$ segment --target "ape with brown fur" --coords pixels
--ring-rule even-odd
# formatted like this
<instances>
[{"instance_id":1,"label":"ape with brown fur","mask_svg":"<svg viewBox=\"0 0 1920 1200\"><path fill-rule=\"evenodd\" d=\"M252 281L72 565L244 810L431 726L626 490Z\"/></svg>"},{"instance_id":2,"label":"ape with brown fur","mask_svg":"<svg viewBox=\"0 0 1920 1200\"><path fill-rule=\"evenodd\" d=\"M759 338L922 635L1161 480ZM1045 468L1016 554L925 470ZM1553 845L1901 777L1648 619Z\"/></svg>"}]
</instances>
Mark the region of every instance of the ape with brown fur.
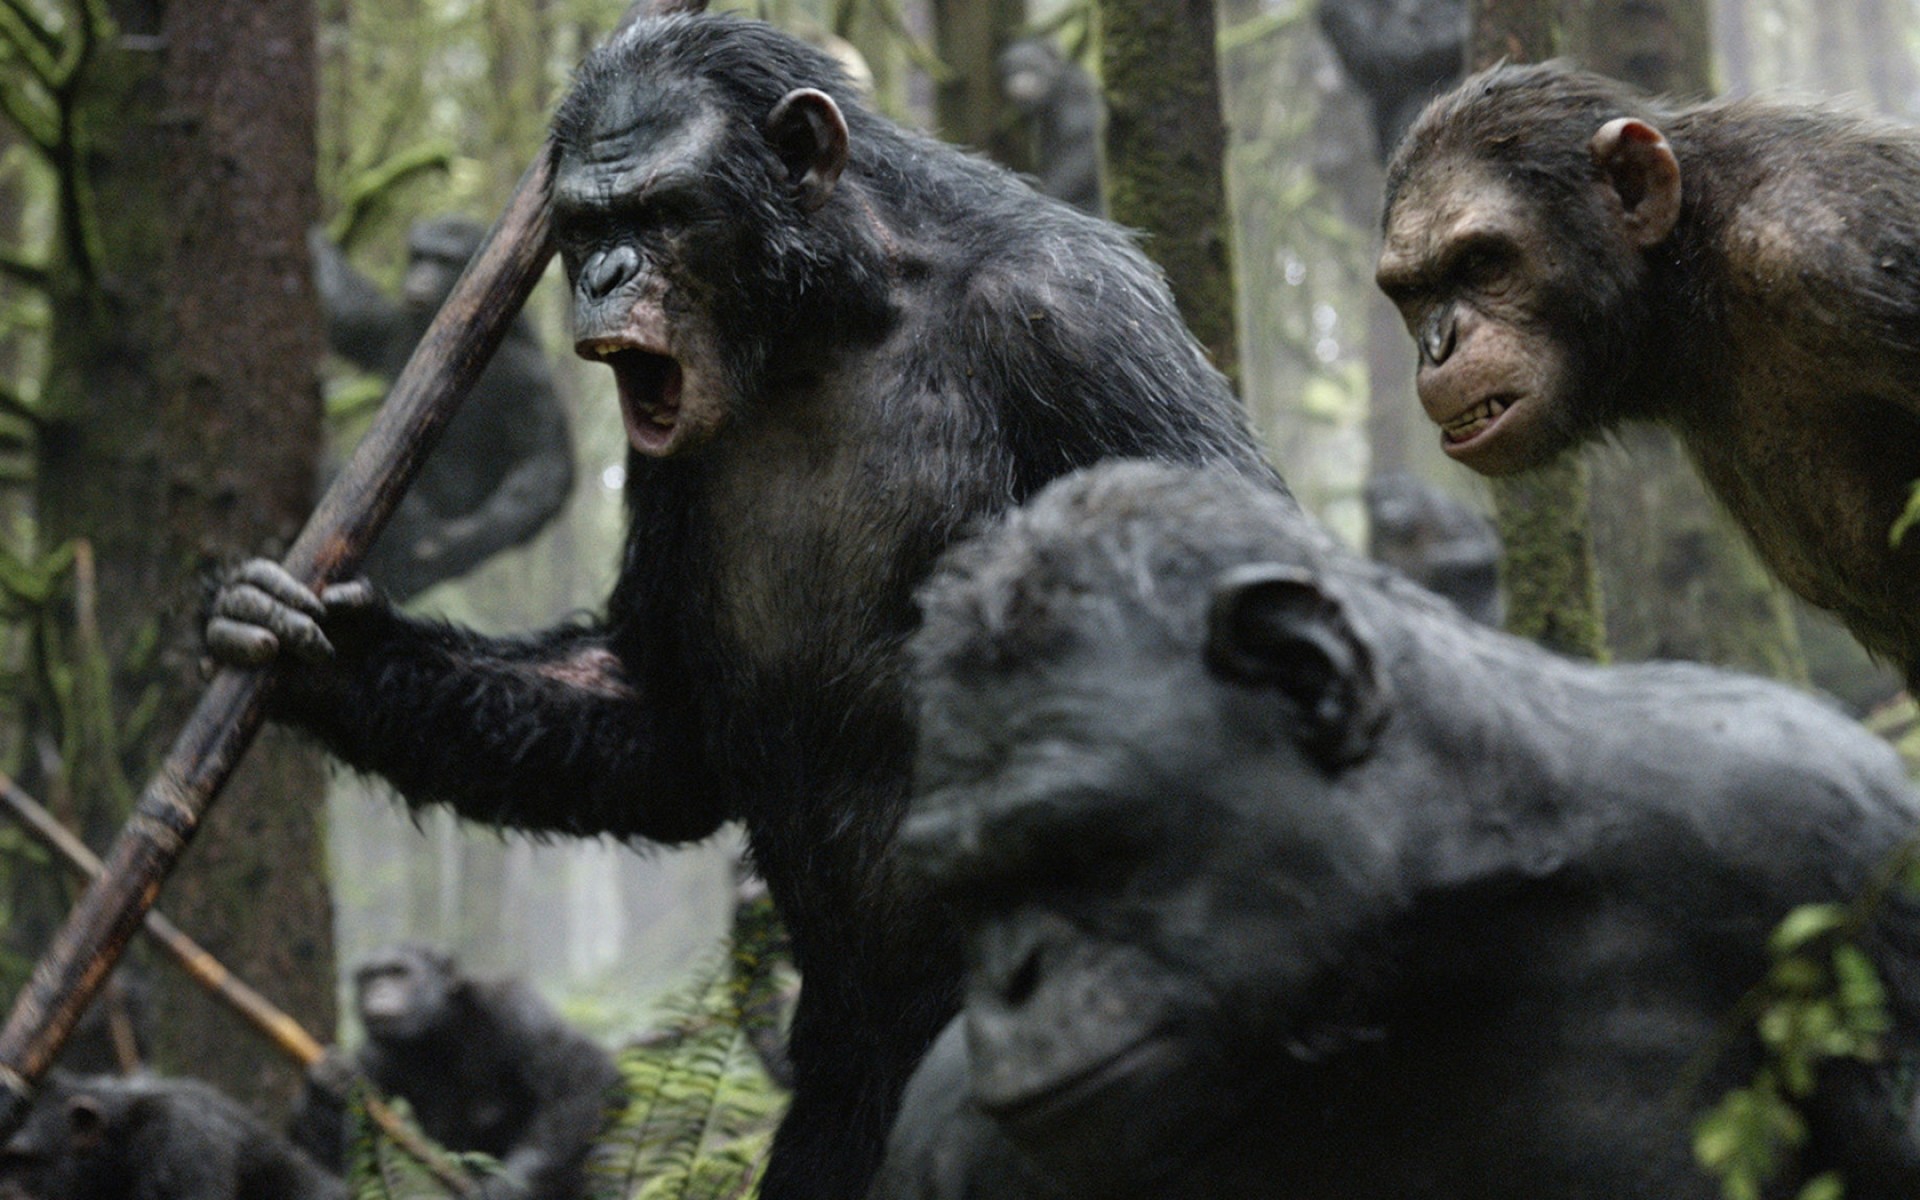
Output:
<instances>
[{"instance_id":1,"label":"ape with brown fur","mask_svg":"<svg viewBox=\"0 0 1920 1200\"><path fill-rule=\"evenodd\" d=\"M1601 77L1550 64L1484 71L1428 107L1390 166L1378 282L1400 308L1419 346L1418 394L1451 457L1488 476L1525 470L1625 420L1644 419L1670 426L1779 578L1809 601L1836 612L1868 648L1920 679L1920 535L1895 543L1889 536L1920 473L1920 132L1827 109L1744 101L1674 107Z\"/></svg>"}]
</instances>

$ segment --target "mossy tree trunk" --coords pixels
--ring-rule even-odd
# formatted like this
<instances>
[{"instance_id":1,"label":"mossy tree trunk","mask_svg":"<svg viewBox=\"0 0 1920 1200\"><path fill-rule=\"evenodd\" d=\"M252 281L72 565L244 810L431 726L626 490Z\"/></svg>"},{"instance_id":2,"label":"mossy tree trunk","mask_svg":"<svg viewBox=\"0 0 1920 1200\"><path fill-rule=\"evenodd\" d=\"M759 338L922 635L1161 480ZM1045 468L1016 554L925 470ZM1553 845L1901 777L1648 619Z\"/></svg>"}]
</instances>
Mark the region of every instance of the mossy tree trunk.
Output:
<instances>
[{"instance_id":1,"label":"mossy tree trunk","mask_svg":"<svg viewBox=\"0 0 1920 1200\"><path fill-rule=\"evenodd\" d=\"M1605 643L1601 604L1588 521L1588 472L1579 453L1567 453L1543 467L1516 477L1494 480L1495 513L1506 553L1502 571L1509 630L1565 653L1591 658L1602 657ZM1470 0L1469 71L1483 68L1503 59L1516 62L1538 61L1556 54L1556 0Z\"/></svg>"},{"instance_id":2,"label":"mossy tree trunk","mask_svg":"<svg viewBox=\"0 0 1920 1200\"><path fill-rule=\"evenodd\" d=\"M316 215L312 11L307 0L114 0L112 35L100 37L72 91L71 120L51 155L62 167L61 224L50 272L53 319L37 470L39 531L45 547L82 537L92 545L101 659L113 666L111 768L75 778L92 834L116 823L130 792L154 766L201 687L200 616L203 582L222 562L290 542L312 504L319 442L319 322L303 234ZM324 880L320 820L324 768L315 750L269 734L230 785L168 889L164 905L175 920L314 1031L333 1031L331 920ZM297 1078L180 977L162 974L155 1022L161 1066L202 1075L251 1102L285 1099Z\"/></svg>"},{"instance_id":3,"label":"mossy tree trunk","mask_svg":"<svg viewBox=\"0 0 1920 1200\"><path fill-rule=\"evenodd\" d=\"M1225 181L1225 138L1213 0L1100 0L1101 72L1108 109L1105 142L1109 211L1112 220L1146 234L1145 250L1166 271L1182 315L1221 371L1237 379L1238 367L1230 214Z\"/></svg>"}]
</instances>

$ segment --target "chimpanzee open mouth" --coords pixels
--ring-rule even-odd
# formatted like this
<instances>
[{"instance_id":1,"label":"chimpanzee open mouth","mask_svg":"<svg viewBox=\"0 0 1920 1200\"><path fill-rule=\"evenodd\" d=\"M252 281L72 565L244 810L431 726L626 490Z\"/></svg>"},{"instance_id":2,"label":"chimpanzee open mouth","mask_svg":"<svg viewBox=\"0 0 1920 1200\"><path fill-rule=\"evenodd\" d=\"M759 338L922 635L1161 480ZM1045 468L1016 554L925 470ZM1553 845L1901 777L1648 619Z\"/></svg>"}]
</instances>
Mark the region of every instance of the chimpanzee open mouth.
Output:
<instances>
[{"instance_id":1,"label":"chimpanzee open mouth","mask_svg":"<svg viewBox=\"0 0 1920 1200\"><path fill-rule=\"evenodd\" d=\"M656 454L665 452L673 441L680 417L683 374L680 364L670 356L632 347L594 347L592 357L609 365L614 372L627 432L632 446L641 453Z\"/></svg>"}]
</instances>

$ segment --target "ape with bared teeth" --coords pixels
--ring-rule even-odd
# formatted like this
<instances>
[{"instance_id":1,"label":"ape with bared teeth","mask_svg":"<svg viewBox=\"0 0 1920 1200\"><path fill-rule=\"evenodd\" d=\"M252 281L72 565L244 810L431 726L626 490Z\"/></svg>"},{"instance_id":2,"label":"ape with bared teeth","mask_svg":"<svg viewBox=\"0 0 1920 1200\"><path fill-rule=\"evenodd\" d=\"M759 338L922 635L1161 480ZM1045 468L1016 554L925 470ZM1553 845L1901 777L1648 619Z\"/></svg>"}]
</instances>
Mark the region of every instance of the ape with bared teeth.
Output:
<instances>
[{"instance_id":1,"label":"ape with bared teeth","mask_svg":"<svg viewBox=\"0 0 1920 1200\"><path fill-rule=\"evenodd\" d=\"M1491 69L1434 102L1406 137L1389 170L1378 283L1401 310L1417 344L1419 398L1452 458L1489 476L1525 470L1626 420L1656 421L1672 429L1776 576L1807 600L1836 613L1866 647L1920 681L1920 536L1892 537L1920 475L1920 131L1820 107L1740 100L1675 107L1601 77L1550 64Z\"/></svg>"},{"instance_id":2,"label":"ape with bared teeth","mask_svg":"<svg viewBox=\"0 0 1920 1200\"><path fill-rule=\"evenodd\" d=\"M248 563L216 598L208 645L226 662L268 662L288 649L277 713L314 732L352 765L387 776L412 803L446 802L464 816L522 829L690 842L737 818L791 934L804 985L790 1032L795 1091L762 1184L766 1200L859 1197L877 1161L901 1086L958 997L957 948L943 912L913 899L897 880L890 847L906 794L914 732L899 651L915 622L912 592L944 545L985 516L1016 504L1053 476L1112 455L1221 463L1277 489L1229 389L1182 324L1162 279L1121 230L1039 195L1007 171L894 126L866 109L830 58L755 21L685 15L642 22L586 63L555 121L554 235L573 289L576 348L613 369L630 441L626 559L603 618L521 638L497 638L410 618L349 583L315 597L267 562Z\"/></svg>"}]
</instances>

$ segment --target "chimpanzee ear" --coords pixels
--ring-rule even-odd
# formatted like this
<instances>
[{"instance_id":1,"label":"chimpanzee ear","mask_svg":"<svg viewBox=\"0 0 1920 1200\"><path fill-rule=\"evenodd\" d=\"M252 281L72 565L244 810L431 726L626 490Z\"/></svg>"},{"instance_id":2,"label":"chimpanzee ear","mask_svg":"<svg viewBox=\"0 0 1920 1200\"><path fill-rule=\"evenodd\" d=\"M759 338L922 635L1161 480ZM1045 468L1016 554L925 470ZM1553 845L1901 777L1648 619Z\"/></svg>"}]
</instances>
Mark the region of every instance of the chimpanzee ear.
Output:
<instances>
[{"instance_id":1,"label":"chimpanzee ear","mask_svg":"<svg viewBox=\"0 0 1920 1200\"><path fill-rule=\"evenodd\" d=\"M1679 218L1682 195L1681 175L1678 161L1664 135L1650 124L1631 118L1617 118L1604 124L1589 142L1590 156L1607 178L1620 203L1623 230L1631 242L1642 248L1651 248L1668 238Z\"/></svg>"},{"instance_id":2,"label":"chimpanzee ear","mask_svg":"<svg viewBox=\"0 0 1920 1200\"><path fill-rule=\"evenodd\" d=\"M76 1151L86 1151L97 1147L104 1138L107 1123L103 1107L97 1097L83 1094L71 1097L67 1102L66 1110L71 1148Z\"/></svg>"},{"instance_id":3,"label":"chimpanzee ear","mask_svg":"<svg viewBox=\"0 0 1920 1200\"><path fill-rule=\"evenodd\" d=\"M1289 701L1302 725L1301 745L1329 769L1357 761L1368 753L1387 712L1387 698L1368 646L1349 622L1341 605L1304 569L1278 564L1248 564L1223 572L1215 582L1209 616L1207 662L1214 674L1237 683L1274 688Z\"/></svg>"},{"instance_id":4,"label":"chimpanzee ear","mask_svg":"<svg viewBox=\"0 0 1920 1200\"><path fill-rule=\"evenodd\" d=\"M771 109L764 128L769 142L787 168L802 209L813 212L826 202L848 160L849 136L846 122L834 99L815 88L801 88L788 93Z\"/></svg>"}]
</instances>

